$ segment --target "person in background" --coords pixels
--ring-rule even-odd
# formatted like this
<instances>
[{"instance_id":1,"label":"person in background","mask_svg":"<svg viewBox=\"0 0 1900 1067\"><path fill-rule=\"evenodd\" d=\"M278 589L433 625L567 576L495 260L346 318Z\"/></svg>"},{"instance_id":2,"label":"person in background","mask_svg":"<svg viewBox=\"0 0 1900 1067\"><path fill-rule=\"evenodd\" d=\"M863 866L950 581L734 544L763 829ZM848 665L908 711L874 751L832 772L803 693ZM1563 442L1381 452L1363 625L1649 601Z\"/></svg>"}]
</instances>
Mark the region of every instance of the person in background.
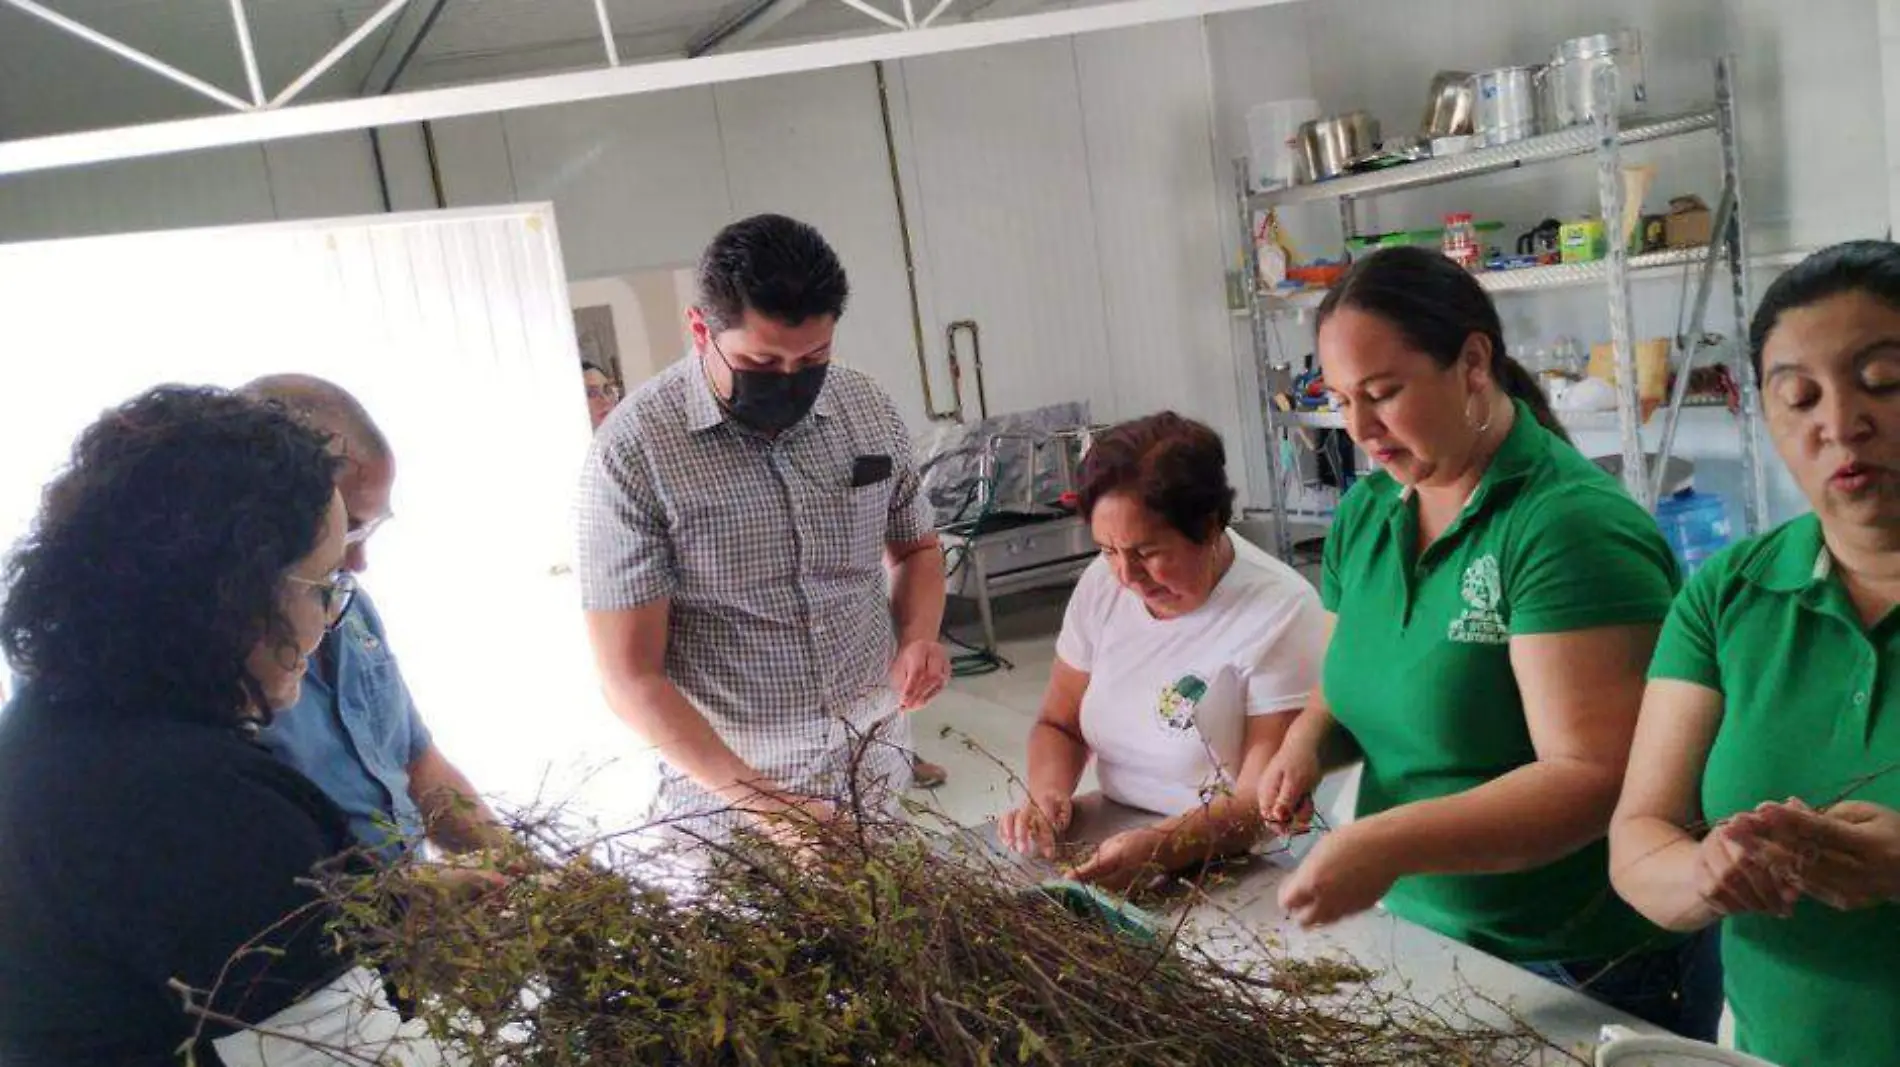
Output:
<instances>
[{"instance_id":1,"label":"person in background","mask_svg":"<svg viewBox=\"0 0 1900 1067\"><path fill-rule=\"evenodd\" d=\"M254 739L274 716L297 702L306 658L348 602L344 506L332 482L334 459L320 436L283 413L219 390L163 386L107 413L79 438L69 467L49 486L33 530L7 564L0 643L24 685L0 720L0 1061L14 1067L78 1064L166 1065L191 1041L194 1024L170 981L209 991L239 946L314 903L312 868L354 847L345 816L313 783L272 758ZM249 1023L267 1018L344 973L350 965L331 954L322 912L312 912L261 940L267 951L235 960L210 1008ZM188 1050L199 1063L218 1062L209 1044L232 1029L215 1023Z\"/></svg>"},{"instance_id":2,"label":"person in background","mask_svg":"<svg viewBox=\"0 0 1900 1067\"><path fill-rule=\"evenodd\" d=\"M1674 930L1720 927L1727 994L1741 1049L1787 1067L1872 1067L1893 1064L1900 1047L1900 726L1900 694L1891 675L1900 657L1900 378L1900 244L1861 240L1818 252L1775 280L1754 314L1749 345L1771 439L1814 511L1717 555L1693 576L1669 617L1656 651L1620 805L1611 828L1611 873L1621 895L1651 919Z\"/></svg>"},{"instance_id":3,"label":"person in background","mask_svg":"<svg viewBox=\"0 0 1900 1067\"><path fill-rule=\"evenodd\" d=\"M1320 745L1339 730L1365 753L1355 821L1326 833L1281 888L1280 903L1303 926L1324 925L1384 902L1385 909L1686 1036L1712 1038L1721 1012L1710 945L1660 930L1619 900L1609 884L1605 836L1624 773L1650 654L1677 584L1677 566L1653 519L1610 477L1569 444L1532 376L1506 354L1497 310L1474 277L1436 251L1401 247L1364 256L1329 293L1318 311L1318 358L1353 439L1382 468L1345 495L1325 543L1320 591L1333 628L1320 683L1261 781L1260 804L1270 823L1299 825L1320 772Z\"/></svg>"},{"instance_id":4,"label":"person in background","mask_svg":"<svg viewBox=\"0 0 1900 1067\"><path fill-rule=\"evenodd\" d=\"M617 406L622 398L621 387L617 381L598 365L587 361L583 366L583 378L589 415L593 428L598 429Z\"/></svg>"},{"instance_id":5,"label":"person in background","mask_svg":"<svg viewBox=\"0 0 1900 1067\"><path fill-rule=\"evenodd\" d=\"M243 387L244 394L281 405L328 437L339 460L335 481L348 516L343 570L353 577L341 620L312 656L299 700L263 731L262 742L283 761L317 782L346 813L357 838L384 858L395 859L426 840L451 854L507 845L509 837L467 778L443 755L420 716L389 648L382 621L369 596L353 582L367 567L367 542L390 515L396 464L389 443L359 402L338 385L309 375L287 374L261 378Z\"/></svg>"},{"instance_id":6,"label":"person in background","mask_svg":"<svg viewBox=\"0 0 1900 1067\"><path fill-rule=\"evenodd\" d=\"M655 816L684 832L719 835L751 822L779 838L796 837L802 819L832 820L840 800L885 805L911 780L908 717L944 687L950 664L938 640L946 590L941 549L926 522L910 437L889 397L864 374L832 364L834 335L849 292L845 270L817 230L784 216L764 215L734 223L715 236L698 266L698 303L687 312L695 351L637 390L593 444L581 491L580 572L587 622L609 704L663 759Z\"/></svg>"},{"instance_id":7,"label":"person in background","mask_svg":"<svg viewBox=\"0 0 1900 1067\"><path fill-rule=\"evenodd\" d=\"M1168 412L1117 426L1096 439L1081 468L1079 509L1102 553L1086 570L1069 602L1041 715L1029 737L1028 802L1000 820L998 836L1009 848L1048 856L1081 807L1108 801L1168 816L1160 823L1110 836L1072 873L1080 879L1123 890L1146 872L1169 871L1252 846L1264 829L1255 798L1258 780L1316 682L1326 625L1316 592L1298 573L1229 532L1235 494L1226 477L1224 446L1212 428ZM1090 758L1096 760L1101 795L1071 800Z\"/></svg>"}]
</instances>

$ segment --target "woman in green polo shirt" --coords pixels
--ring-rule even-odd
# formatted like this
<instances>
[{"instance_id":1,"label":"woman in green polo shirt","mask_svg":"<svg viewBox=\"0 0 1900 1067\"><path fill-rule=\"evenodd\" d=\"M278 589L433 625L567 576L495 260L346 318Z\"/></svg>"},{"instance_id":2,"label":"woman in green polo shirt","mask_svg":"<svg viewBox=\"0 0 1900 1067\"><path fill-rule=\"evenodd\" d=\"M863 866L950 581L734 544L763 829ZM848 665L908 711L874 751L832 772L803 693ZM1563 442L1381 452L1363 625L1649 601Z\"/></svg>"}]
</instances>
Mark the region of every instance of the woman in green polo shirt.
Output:
<instances>
[{"instance_id":1,"label":"woman in green polo shirt","mask_svg":"<svg viewBox=\"0 0 1900 1067\"><path fill-rule=\"evenodd\" d=\"M1721 923L1727 992L1742 1049L1787 1067L1887 1067L1900 1061L1900 688L1882 674L1900 665L1900 422L1900 245L1864 240L1818 252L1775 281L1754 317L1749 343L1771 438L1814 511L1724 552L1695 575L1670 616L1656 651L1623 796L1611 830L1612 874L1619 891L1642 912L1665 926L1686 931Z\"/></svg>"},{"instance_id":2,"label":"woman in green polo shirt","mask_svg":"<svg viewBox=\"0 0 1900 1067\"><path fill-rule=\"evenodd\" d=\"M1496 308L1474 278L1435 251L1396 248L1360 259L1320 306L1319 361L1353 438L1382 468L1342 499L1323 554L1322 601L1334 624L1320 683L1261 782L1262 812L1272 824L1294 823L1319 773L1320 744L1337 727L1366 755L1355 821L1326 834L1281 889L1281 904L1302 924L1319 926L1384 902L1387 910L1689 1036L1712 1037L1719 1010L1712 960L1699 969L1691 940L1656 928L1623 903L1608 884L1605 833L1617 798L1653 645L1678 581L1675 563L1653 520L1617 483L1569 444L1530 374L1506 355Z\"/></svg>"}]
</instances>

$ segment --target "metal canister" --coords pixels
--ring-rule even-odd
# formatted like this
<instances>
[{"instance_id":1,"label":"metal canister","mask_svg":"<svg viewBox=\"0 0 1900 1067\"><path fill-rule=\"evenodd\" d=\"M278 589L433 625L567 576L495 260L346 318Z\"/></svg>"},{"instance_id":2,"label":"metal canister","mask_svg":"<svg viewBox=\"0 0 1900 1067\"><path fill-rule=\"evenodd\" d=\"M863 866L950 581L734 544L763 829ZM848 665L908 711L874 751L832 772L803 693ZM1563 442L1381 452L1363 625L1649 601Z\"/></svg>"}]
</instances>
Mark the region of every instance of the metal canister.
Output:
<instances>
[{"instance_id":1,"label":"metal canister","mask_svg":"<svg viewBox=\"0 0 1900 1067\"><path fill-rule=\"evenodd\" d=\"M1520 66L1494 69L1475 75L1474 134L1479 145L1486 146L1506 144L1536 135L1543 128L1540 86L1541 68Z\"/></svg>"},{"instance_id":2,"label":"metal canister","mask_svg":"<svg viewBox=\"0 0 1900 1067\"><path fill-rule=\"evenodd\" d=\"M1468 135L1472 132L1474 93L1471 74L1463 71L1441 71L1435 75L1431 84L1427 107L1421 125L1421 138L1428 141L1439 138Z\"/></svg>"}]
</instances>

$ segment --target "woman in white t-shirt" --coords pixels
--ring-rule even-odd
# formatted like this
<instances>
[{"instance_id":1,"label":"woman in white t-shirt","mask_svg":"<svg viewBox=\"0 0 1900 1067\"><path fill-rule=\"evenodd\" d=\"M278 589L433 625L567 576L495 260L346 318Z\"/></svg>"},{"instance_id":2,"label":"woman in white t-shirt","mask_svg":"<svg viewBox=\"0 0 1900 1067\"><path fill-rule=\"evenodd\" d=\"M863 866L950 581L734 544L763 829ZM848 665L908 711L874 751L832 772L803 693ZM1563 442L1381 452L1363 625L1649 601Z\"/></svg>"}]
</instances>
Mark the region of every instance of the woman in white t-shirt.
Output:
<instances>
[{"instance_id":1,"label":"woman in white t-shirt","mask_svg":"<svg viewBox=\"0 0 1900 1067\"><path fill-rule=\"evenodd\" d=\"M1314 588L1294 571L1227 530L1235 496L1226 478L1223 442L1209 427L1169 412L1119 426L1097 439L1082 466L1080 503L1102 555L1087 569L1068 605L1049 685L1029 743L1028 802L1000 818L997 835L1008 848L1049 857L1074 816L1074 791L1091 757L1106 799L1168 817L1156 824L1110 837L1072 874L1112 889L1125 888L1146 870L1173 870L1251 846L1264 829L1252 797L1256 783L1314 685L1324 645L1324 615Z\"/></svg>"}]
</instances>

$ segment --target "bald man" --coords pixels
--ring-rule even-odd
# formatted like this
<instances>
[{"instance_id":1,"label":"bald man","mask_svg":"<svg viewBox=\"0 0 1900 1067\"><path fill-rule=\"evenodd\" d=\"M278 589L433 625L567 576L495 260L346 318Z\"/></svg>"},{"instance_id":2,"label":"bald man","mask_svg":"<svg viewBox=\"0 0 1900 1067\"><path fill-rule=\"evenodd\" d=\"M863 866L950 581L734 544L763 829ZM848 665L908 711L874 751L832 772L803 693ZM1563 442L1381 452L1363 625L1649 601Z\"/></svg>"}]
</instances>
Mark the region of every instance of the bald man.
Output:
<instances>
[{"instance_id":1,"label":"bald man","mask_svg":"<svg viewBox=\"0 0 1900 1067\"><path fill-rule=\"evenodd\" d=\"M277 757L317 783L344 810L359 841L384 859L398 859L424 839L452 854L504 844L508 837L468 780L439 750L419 715L387 644L382 621L369 597L359 589L339 621L310 660L298 704L279 712L261 740ZM366 570L368 540L389 517L396 462L388 441L359 402L334 383L304 375L275 375L249 383L242 392L281 404L329 437L343 462L335 479L347 513L345 570L356 575Z\"/></svg>"}]
</instances>

